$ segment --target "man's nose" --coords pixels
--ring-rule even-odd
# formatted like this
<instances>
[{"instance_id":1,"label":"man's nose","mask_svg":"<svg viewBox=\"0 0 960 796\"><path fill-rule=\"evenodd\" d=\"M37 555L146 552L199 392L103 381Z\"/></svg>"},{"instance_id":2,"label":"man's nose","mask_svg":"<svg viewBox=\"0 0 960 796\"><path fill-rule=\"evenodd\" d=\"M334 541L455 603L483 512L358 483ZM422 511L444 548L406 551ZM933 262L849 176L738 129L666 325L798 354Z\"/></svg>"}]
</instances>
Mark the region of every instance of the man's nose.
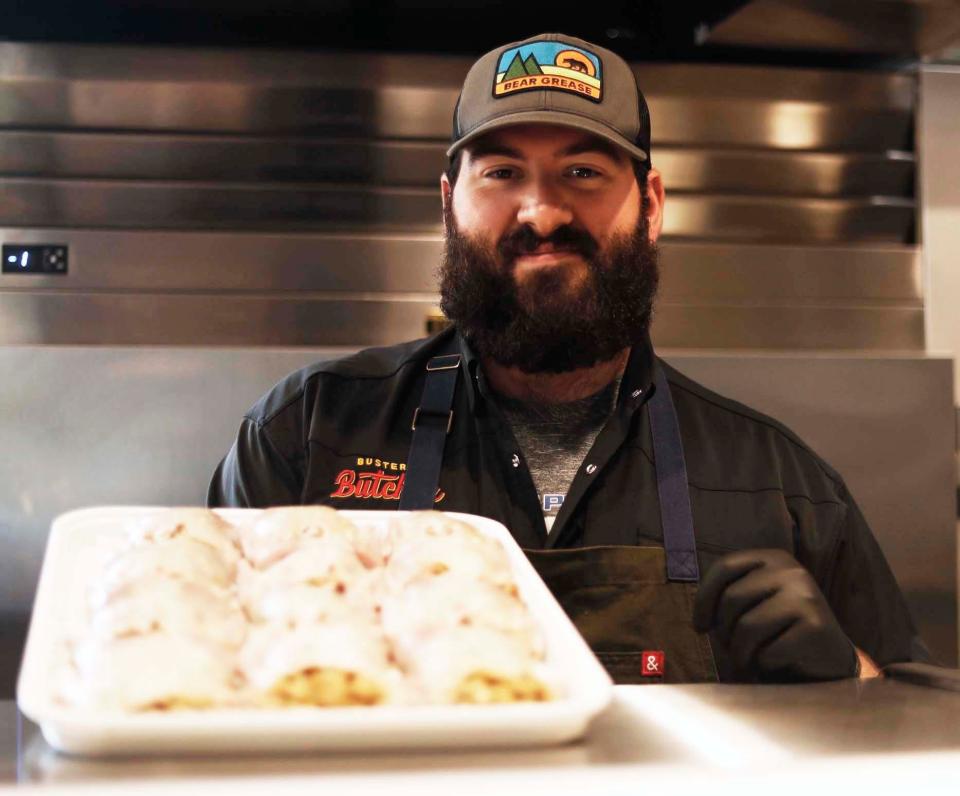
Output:
<instances>
[{"instance_id":1,"label":"man's nose","mask_svg":"<svg viewBox=\"0 0 960 796\"><path fill-rule=\"evenodd\" d=\"M542 238L549 236L557 228L571 223L573 216L572 211L560 192L543 181L532 180L522 199L517 215L517 222L522 225L529 225Z\"/></svg>"}]
</instances>

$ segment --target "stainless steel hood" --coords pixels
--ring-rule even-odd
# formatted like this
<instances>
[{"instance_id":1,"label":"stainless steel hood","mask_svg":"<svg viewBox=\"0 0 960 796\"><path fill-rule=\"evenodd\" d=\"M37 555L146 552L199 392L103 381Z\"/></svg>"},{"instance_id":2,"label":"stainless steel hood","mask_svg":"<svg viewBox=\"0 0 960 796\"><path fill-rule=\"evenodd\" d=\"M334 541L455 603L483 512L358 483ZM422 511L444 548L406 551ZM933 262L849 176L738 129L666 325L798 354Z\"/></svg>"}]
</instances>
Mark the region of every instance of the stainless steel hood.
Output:
<instances>
[{"instance_id":1,"label":"stainless steel hood","mask_svg":"<svg viewBox=\"0 0 960 796\"><path fill-rule=\"evenodd\" d=\"M954 0L751 0L700 37L704 44L772 49L779 48L885 55L907 60L941 57L960 42L960 5Z\"/></svg>"}]
</instances>

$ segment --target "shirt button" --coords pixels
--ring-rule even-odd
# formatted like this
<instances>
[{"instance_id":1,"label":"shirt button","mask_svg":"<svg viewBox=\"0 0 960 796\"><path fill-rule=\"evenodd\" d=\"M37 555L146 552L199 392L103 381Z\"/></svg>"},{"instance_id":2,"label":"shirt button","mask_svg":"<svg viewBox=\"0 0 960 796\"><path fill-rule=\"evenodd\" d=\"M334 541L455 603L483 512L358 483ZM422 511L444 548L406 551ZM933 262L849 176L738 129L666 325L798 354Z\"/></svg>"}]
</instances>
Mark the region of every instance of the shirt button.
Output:
<instances>
[{"instance_id":1,"label":"shirt button","mask_svg":"<svg viewBox=\"0 0 960 796\"><path fill-rule=\"evenodd\" d=\"M639 397L642 393L642 389L636 389L631 393L631 397L635 398Z\"/></svg>"},{"instance_id":2,"label":"shirt button","mask_svg":"<svg viewBox=\"0 0 960 796\"><path fill-rule=\"evenodd\" d=\"M587 474L593 474L596 470L597 468L595 464L588 464L585 469Z\"/></svg>"},{"instance_id":3,"label":"shirt button","mask_svg":"<svg viewBox=\"0 0 960 796\"><path fill-rule=\"evenodd\" d=\"M518 468L520 464L520 459L518 455L517 454L513 454L511 458L511 462L513 467Z\"/></svg>"}]
</instances>

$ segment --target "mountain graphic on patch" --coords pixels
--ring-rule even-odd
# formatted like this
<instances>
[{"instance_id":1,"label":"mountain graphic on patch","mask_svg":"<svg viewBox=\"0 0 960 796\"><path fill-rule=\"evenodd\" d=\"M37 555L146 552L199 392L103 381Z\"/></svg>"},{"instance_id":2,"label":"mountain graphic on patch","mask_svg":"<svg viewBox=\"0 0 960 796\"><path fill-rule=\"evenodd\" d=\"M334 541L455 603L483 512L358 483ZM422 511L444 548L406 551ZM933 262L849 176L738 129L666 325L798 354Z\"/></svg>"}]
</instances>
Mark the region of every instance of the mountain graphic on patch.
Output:
<instances>
[{"instance_id":1,"label":"mountain graphic on patch","mask_svg":"<svg viewBox=\"0 0 960 796\"><path fill-rule=\"evenodd\" d=\"M531 90L554 90L570 92L599 103L602 97L602 65L598 56L590 51L559 42L539 41L511 48L502 53L498 62L493 89L495 97L503 97L517 92Z\"/></svg>"}]
</instances>

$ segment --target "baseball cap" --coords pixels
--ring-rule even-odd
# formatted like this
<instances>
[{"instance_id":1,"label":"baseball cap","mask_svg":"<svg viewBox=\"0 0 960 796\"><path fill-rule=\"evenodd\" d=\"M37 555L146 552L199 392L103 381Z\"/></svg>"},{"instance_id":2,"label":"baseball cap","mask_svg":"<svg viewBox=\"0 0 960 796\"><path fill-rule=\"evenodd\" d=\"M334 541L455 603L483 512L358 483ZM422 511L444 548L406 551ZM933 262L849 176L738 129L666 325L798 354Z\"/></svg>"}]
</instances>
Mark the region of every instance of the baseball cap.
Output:
<instances>
[{"instance_id":1,"label":"baseball cap","mask_svg":"<svg viewBox=\"0 0 960 796\"><path fill-rule=\"evenodd\" d=\"M451 157L467 143L495 129L522 123L547 123L576 128L596 135L622 148L634 158L650 163L650 127L649 110L630 67L622 58L611 51L578 38L556 33L539 35L492 50L475 62L467 74L454 112L452 143L446 154Z\"/></svg>"}]
</instances>

